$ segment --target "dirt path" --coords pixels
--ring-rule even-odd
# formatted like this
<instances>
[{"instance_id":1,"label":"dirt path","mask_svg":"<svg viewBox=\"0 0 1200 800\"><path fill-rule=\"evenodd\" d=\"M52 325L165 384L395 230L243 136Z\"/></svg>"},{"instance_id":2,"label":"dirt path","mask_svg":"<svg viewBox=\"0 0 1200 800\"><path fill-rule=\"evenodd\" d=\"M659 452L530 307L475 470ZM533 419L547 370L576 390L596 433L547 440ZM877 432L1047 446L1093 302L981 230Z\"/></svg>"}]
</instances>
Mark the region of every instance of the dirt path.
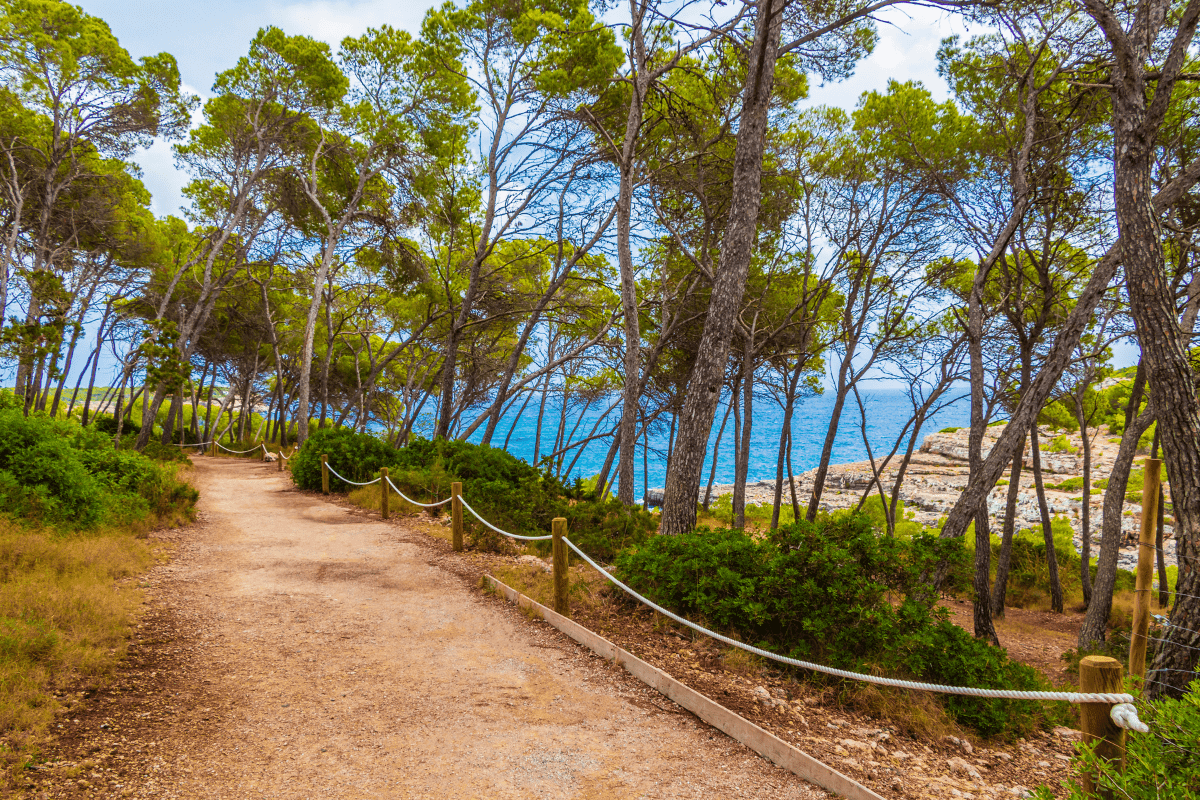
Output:
<instances>
[{"instance_id":1,"label":"dirt path","mask_svg":"<svg viewBox=\"0 0 1200 800\"><path fill-rule=\"evenodd\" d=\"M613 798L736 797L815 798L826 793L771 765L594 656L501 603L474 593L460 578L438 567L421 534L297 491L273 465L205 458L196 460L201 522L176 533L177 553L150 591L152 604L132 673L124 685L85 702L64 731L91 759L48 765L47 772L69 776L73 782L40 784L34 795L236 798L246 797Z\"/></svg>"}]
</instances>

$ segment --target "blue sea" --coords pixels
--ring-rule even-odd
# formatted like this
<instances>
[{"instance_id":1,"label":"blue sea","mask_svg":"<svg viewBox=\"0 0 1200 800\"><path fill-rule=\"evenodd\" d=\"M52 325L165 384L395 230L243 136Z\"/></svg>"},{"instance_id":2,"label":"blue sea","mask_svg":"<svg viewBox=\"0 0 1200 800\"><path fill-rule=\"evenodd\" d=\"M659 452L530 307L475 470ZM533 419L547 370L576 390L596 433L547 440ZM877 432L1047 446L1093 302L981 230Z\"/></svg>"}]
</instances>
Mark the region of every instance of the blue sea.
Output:
<instances>
[{"instance_id":1,"label":"blue sea","mask_svg":"<svg viewBox=\"0 0 1200 800\"><path fill-rule=\"evenodd\" d=\"M792 470L796 475L817 466L835 401L832 390L822 394L802 399L793 413ZM881 388L862 392L867 417L866 438L878 459L890 451L913 411L905 389ZM768 398L756 398L753 411L752 443L748 473L749 481L775 480L783 408ZM534 397L518 420L516 407L504 418L492 440L492 447L502 447L507 437L509 453L533 463L539 397ZM858 406L852 396L846 401L832 454L832 464L860 461L868 459ZM567 452L563 467L568 478L595 476L601 469L613 437L606 436L586 444L569 473L565 471L579 450ZM666 420L656 428L652 426L646 462L650 488L664 486L669 424ZM608 407L617 397L600 398L585 410L582 403L568 402L566 430L568 436L579 421L573 440L585 439ZM970 411L964 388L952 396L959 398L924 423L919 438L946 427L961 427L969 425ZM734 481L734 419L731 413L719 448L715 484L728 484ZM539 452L542 457L552 453L560 419L561 395L551 394L547 401ZM717 435L726 407L724 403L718 408L710 439L703 479L706 483ZM635 497L642 498L647 482L643 477L643 447L640 439L636 457ZM613 428L619 417L619 405L597 429L597 433ZM475 442L481 441L483 425L469 439ZM901 453L907 442L906 436L901 443ZM609 478L615 477L615 464Z\"/></svg>"}]
</instances>

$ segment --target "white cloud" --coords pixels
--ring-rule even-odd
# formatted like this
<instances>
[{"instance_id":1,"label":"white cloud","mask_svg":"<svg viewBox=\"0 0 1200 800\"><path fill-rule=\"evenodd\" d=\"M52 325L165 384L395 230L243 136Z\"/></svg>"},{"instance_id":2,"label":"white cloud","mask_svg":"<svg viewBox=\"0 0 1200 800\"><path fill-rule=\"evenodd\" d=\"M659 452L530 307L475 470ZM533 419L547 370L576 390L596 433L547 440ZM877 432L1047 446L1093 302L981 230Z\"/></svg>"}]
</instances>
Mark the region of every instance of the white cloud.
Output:
<instances>
[{"instance_id":1,"label":"white cloud","mask_svg":"<svg viewBox=\"0 0 1200 800\"><path fill-rule=\"evenodd\" d=\"M275 3L270 6L269 17L272 22L289 34L304 34L328 43L335 48L344 37L361 35L367 28L387 24L416 34L427 10L440 3L433 0L417 0L413 2L398 0L310 0L299 3Z\"/></svg>"},{"instance_id":2,"label":"white cloud","mask_svg":"<svg viewBox=\"0 0 1200 800\"><path fill-rule=\"evenodd\" d=\"M936 53L941 40L948 36L967 33L962 18L933 9L913 7L904 9L895 8L885 15L878 27L879 41L872 55L860 62L853 76L845 81L821 86L814 81L810 91L810 101L814 104L832 105L852 110L863 92L885 90L889 79L900 81L920 81L939 101L949 96L948 88L937 74Z\"/></svg>"}]
</instances>

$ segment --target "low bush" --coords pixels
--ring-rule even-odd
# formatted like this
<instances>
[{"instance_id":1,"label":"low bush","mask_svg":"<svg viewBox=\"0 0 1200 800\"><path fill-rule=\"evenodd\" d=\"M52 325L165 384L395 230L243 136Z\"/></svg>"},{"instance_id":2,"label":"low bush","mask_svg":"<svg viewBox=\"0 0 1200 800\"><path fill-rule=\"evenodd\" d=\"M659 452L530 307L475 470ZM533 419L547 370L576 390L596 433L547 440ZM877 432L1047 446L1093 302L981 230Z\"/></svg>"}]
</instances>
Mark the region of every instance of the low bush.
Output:
<instances>
[{"instance_id":1,"label":"low bush","mask_svg":"<svg viewBox=\"0 0 1200 800\"><path fill-rule=\"evenodd\" d=\"M98 431L111 436L116 435L118 426L117 420L111 415L104 415L96 417L89 425ZM121 426L121 431L123 435L128 434L136 434L140 432L141 426L133 420L127 418Z\"/></svg>"},{"instance_id":2,"label":"low bush","mask_svg":"<svg viewBox=\"0 0 1200 800\"><path fill-rule=\"evenodd\" d=\"M1038 671L1009 660L1005 652L977 640L947 620L947 611L938 607L925 582L935 565L947 559L953 570L967 567L963 544L921 532L908 540L879 536L869 517L860 514L826 517L815 523L800 521L758 538L743 531L702 528L685 535L653 538L617 556L620 577L658 603L786 655L846 669L884 672L928 681L988 688L1035 689L1045 685ZM986 735L1024 733L1039 717L1037 704L948 696L944 703L953 719Z\"/></svg>"},{"instance_id":3,"label":"low bush","mask_svg":"<svg viewBox=\"0 0 1200 800\"><path fill-rule=\"evenodd\" d=\"M613 499L600 500L584 490L582 480L567 485L501 449L457 441L415 439L400 450L375 437L347 429L326 428L315 431L291 459L293 481L302 488L315 491L321 488L320 455L327 454L329 465L351 481L366 482L377 476L380 468L386 466L396 487L418 502L434 501L448 497L451 482L462 481L464 498L475 511L501 529L520 535L543 535L549 532L553 518L566 517L570 538L593 557L610 560L620 548L640 542L657 527L655 516L637 509L628 509ZM469 512L464 514L464 527L474 547L485 550L502 550L508 541L476 522ZM352 487L331 474L330 491L344 492Z\"/></svg>"},{"instance_id":4,"label":"low bush","mask_svg":"<svg viewBox=\"0 0 1200 800\"><path fill-rule=\"evenodd\" d=\"M1126 736L1126 763L1123 771L1097 758L1094 745L1078 744L1072 772L1077 776L1086 772L1094 776L1096 795L1086 794L1077 778L1064 783L1069 800L1083 800L1096 796L1120 797L1129 800L1159 800L1163 798L1200 798L1200 680L1192 682L1189 692L1179 699L1159 699L1139 706L1139 717L1150 726L1150 734L1131 733ZM1035 790L1038 800L1049 800L1062 794L1044 785Z\"/></svg>"},{"instance_id":5,"label":"low bush","mask_svg":"<svg viewBox=\"0 0 1200 800\"><path fill-rule=\"evenodd\" d=\"M174 479L174 473L133 450L115 450L108 435L92 427L84 427L73 421L56 420L41 416L25 417L18 409L0 410L0 512L9 518L33 524L51 525L63 530L86 530L103 523L132 524L152 515L161 517L189 511L197 497L194 489Z\"/></svg>"},{"instance_id":6,"label":"low bush","mask_svg":"<svg viewBox=\"0 0 1200 800\"><path fill-rule=\"evenodd\" d=\"M1046 450L1051 453L1058 453L1062 452L1069 453L1075 453L1078 449L1071 444L1069 439L1065 434L1061 434L1052 438L1046 445Z\"/></svg>"}]
</instances>

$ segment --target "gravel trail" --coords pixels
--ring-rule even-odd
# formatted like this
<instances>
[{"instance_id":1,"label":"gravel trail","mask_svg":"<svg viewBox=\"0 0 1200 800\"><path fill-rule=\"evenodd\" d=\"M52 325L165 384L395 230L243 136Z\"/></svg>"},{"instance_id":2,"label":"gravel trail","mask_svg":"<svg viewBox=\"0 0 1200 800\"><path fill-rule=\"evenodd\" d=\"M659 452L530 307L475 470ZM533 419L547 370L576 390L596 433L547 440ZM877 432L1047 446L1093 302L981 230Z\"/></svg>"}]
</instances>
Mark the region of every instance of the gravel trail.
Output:
<instances>
[{"instance_id":1,"label":"gravel trail","mask_svg":"<svg viewBox=\"0 0 1200 800\"><path fill-rule=\"evenodd\" d=\"M171 652L182 654L179 678L161 690L167 695L141 741L125 741L125 753L140 753L122 780L88 786L91 796L341 798L661 798L706 797L819 798L827 794L760 758L552 630L467 587L463 579L437 566L426 536L400 520L388 522L299 491L272 465L229 459L197 458L195 480L201 493L199 524L180 531L175 557L153 582L152 600L171 617L177 638Z\"/></svg>"}]
</instances>

